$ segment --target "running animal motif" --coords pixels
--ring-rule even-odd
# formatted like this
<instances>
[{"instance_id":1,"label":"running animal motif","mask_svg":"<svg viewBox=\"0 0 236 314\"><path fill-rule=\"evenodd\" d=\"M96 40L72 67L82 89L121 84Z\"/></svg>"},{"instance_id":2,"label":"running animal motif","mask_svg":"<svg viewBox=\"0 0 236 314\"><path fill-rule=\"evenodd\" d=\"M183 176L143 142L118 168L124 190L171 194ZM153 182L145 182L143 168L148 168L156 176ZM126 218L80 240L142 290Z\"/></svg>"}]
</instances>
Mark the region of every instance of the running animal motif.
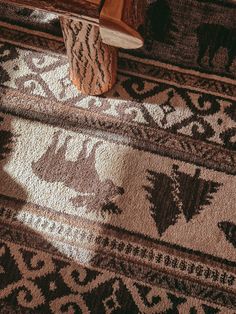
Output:
<instances>
[{"instance_id":1,"label":"running animal motif","mask_svg":"<svg viewBox=\"0 0 236 314\"><path fill-rule=\"evenodd\" d=\"M98 142L94 144L89 154L88 151L89 140L83 141L82 148L79 153L77 159L73 161L66 159L66 155L68 143L71 139L71 136L67 136L62 145L58 149L59 143L60 132L56 132L53 136L51 145L47 149L45 153L36 161L32 163L32 169L35 175L46 182L63 182L63 184L79 193L70 200L76 207L86 206L88 212L96 212L104 216L105 213L110 214L119 214L122 212L115 202L117 198L124 193L124 189L114 184L114 182L110 179L101 180L96 168L96 153L98 148L103 142Z\"/></svg>"}]
</instances>

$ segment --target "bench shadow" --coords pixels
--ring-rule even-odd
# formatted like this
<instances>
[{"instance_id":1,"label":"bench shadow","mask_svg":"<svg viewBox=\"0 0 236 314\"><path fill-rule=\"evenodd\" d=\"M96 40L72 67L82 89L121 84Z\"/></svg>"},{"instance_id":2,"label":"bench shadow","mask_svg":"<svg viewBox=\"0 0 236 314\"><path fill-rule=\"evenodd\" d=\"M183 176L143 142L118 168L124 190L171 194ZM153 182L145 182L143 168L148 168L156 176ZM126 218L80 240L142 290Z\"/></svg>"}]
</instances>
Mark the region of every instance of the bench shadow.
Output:
<instances>
[{"instance_id":1,"label":"bench shadow","mask_svg":"<svg viewBox=\"0 0 236 314\"><path fill-rule=\"evenodd\" d=\"M79 247L73 246L59 239L55 239L44 232L40 233L40 228L36 228L42 223L42 218L37 212L37 205L29 203L27 190L17 180L22 172L24 172L23 166L16 162L19 149L28 149L19 146L17 132L14 128L15 118L11 114L0 113L0 241L0 287L1 291L0 298L0 311L10 312L17 311L27 313L39 313L49 313L53 312L58 313L67 310L71 313L80 313L82 308L86 314L90 310L96 314L106 313L111 301L119 300L120 308L115 312L120 313L137 313L138 309L121 280L114 274L109 274L105 271L97 270L96 260L101 258L95 247L89 254ZM99 186L98 198L93 205L101 206L102 197L107 198L106 187ZM123 194L123 188L115 186L111 181L107 180L107 187L113 186L114 193ZM94 236L100 237L106 234L102 227L94 232ZM129 180L129 174L125 172L120 180L121 185ZM122 158L128 163L132 163L132 157L128 152ZM112 214L106 219L105 224L112 223ZM114 295L119 285L118 300ZM84 292L84 299L79 295ZM48 228L46 222L43 227ZM76 172L72 175L76 178ZM85 264L80 260L86 260ZM67 221L71 219L70 214ZM92 172L87 175L94 175ZM35 225L35 229L30 226Z\"/></svg>"}]
</instances>

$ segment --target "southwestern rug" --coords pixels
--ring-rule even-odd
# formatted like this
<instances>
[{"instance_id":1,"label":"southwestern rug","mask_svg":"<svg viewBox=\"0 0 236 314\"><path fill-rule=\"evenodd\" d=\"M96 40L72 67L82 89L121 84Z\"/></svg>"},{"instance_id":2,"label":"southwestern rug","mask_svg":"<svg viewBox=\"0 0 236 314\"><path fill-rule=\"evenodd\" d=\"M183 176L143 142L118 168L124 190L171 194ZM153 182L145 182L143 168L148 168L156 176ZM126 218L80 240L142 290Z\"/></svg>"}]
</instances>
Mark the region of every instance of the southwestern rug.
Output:
<instances>
[{"instance_id":1,"label":"southwestern rug","mask_svg":"<svg viewBox=\"0 0 236 314\"><path fill-rule=\"evenodd\" d=\"M149 57L144 50L132 54L120 52L118 82L112 91L101 97L87 97L79 94L68 78L68 65L60 35L46 34L43 29L40 33L27 32L28 27L10 28L12 21L4 21L0 36L1 40L0 49L0 307L1 313L135 313L195 314L236 313L236 198L235 193L236 155L235 151L236 121L236 82L230 73L219 73L213 69L199 70L193 65L167 63L158 56ZM150 44L156 46L158 41L163 45L162 38L157 38ZM12 45L11 35L18 40L18 46ZM55 47L62 47L59 54L55 54ZM37 46L39 51L30 49L31 45ZM204 1L194 1L200 6ZM27 11L23 15L32 14Z\"/></svg>"}]
</instances>

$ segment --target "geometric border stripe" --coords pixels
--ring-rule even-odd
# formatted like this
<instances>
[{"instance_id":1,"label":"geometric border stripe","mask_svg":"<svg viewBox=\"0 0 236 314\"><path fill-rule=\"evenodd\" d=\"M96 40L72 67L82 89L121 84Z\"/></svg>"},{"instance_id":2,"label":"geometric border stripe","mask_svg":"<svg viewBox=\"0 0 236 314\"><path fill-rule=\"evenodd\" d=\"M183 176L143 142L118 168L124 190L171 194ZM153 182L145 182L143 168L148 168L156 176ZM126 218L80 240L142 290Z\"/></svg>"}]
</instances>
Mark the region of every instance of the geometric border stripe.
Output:
<instances>
[{"instance_id":1,"label":"geometric border stripe","mask_svg":"<svg viewBox=\"0 0 236 314\"><path fill-rule=\"evenodd\" d=\"M50 226L50 232L55 232L57 225L61 223L63 225L69 223L69 229L65 227L65 228L69 233L70 228L84 228L88 230L102 231L102 237L115 238L124 243L128 237L130 243L133 243L129 249L122 243L119 247L119 252L129 252L138 257L144 258L146 255L150 257L150 261L154 259L153 254L145 253L136 249L136 245L141 246L146 248L146 251L150 249L157 251L161 251L163 256L171 255L175 255L183 259L196 263L202 263L207 266L211 267L220 268L224 267L224 270L232 273L236 275L236 262L230 261L207 254L189 249L160 240L154 239L139 233L126 230L122 228L113 226L109 224L105 224L98 222L92 221L84 217L80 217L70 214L61 212L59 213L52 209L28 202L27 203L21 200L3 195L0 194L0 220L6 223L10 219L14 222L21 221L26 218L24 216L27 212L27 217L33 214L39 217L54 221L56 223ZM110 241L102 243L100 244L105 248L109 245ZM21 207L21 211L15 211L14 208L18 208ZM159 255L156 263L160 263L159 257L162 259ZM19 214L18 220L14 215ZM89 241L95 240L89 237L88 236ZM34 220L38 223L38 219ZM32 221L33 224L34 219Z\"/></svg>"},{"instance_id":2,"label":"geometric border stripe","mask_svg":"<svg viewBox=\"0 0 236 314\"><path fill-rule=\"evenodd\" d=\"M101 137L109 141L121 143L143 151L147 151L161 155L192 163L196 165L223 172L227 174L236 174L236 152L224 148L218 145L197 140L185 135L177 134L158 128L147 127L133 122L123 122L113 117L105 117L93 112L71 106L67 103L51 101L43 97L27 95L17 90L0 86L0 93L2 96L0 107L1 112L12 114L23 118L32 119L48 124L54 125L88 134L96 130L96 137Z\"/></svg>"}]
</instances>

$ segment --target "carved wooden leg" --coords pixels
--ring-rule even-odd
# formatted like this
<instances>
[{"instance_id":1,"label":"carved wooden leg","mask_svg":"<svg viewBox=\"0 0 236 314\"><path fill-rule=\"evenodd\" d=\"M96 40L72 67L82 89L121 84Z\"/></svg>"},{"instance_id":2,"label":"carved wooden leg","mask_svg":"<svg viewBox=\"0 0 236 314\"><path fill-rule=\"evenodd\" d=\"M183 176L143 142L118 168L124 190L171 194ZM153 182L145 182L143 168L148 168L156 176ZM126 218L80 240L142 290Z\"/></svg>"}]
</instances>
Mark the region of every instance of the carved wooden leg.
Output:
<instances>
[{"instance_id":1,"label":"carved wooden leg","mask_svg":"<svg viewBox=\"0 0 236 314\"><path fill-rule=\"evenodd\" d=\"M112 88L116 80L117 64L117 49L107 45L102 42L98 26L76 20L61 17L60 20L70 65L70 75L73 82L82 93L93 95L100 95Z\"/></svg>"}]
</instances>

